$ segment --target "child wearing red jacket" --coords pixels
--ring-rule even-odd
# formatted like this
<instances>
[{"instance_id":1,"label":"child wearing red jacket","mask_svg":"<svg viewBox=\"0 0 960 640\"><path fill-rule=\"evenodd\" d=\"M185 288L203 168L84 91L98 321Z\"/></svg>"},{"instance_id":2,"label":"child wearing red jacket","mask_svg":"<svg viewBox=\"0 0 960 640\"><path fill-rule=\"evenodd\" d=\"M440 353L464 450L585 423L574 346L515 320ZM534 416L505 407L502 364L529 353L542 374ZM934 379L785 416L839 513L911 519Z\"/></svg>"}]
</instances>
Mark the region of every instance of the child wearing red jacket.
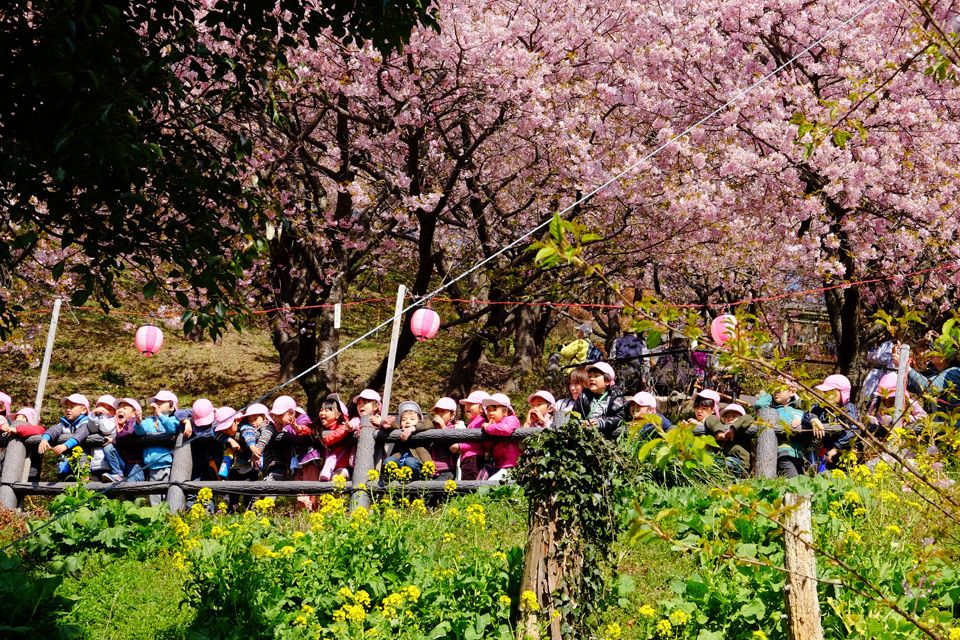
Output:
<instances>
[{"instance_id":1,"label":"child wearing red jacket","mask_svg":"<svg viewBox=\"0 0 960 640\"><path fill-rule=\"evenodd\" d=\"M328 481L339 474L349 479L354 462L355 446L354 429L348 421L347 408L337 394L333 393L328 395L321 406L319 413L319 428L322 432L321 440L326 450L326 454L323 467L320 472L318 481Z\"/></svg>"}]
</instances>

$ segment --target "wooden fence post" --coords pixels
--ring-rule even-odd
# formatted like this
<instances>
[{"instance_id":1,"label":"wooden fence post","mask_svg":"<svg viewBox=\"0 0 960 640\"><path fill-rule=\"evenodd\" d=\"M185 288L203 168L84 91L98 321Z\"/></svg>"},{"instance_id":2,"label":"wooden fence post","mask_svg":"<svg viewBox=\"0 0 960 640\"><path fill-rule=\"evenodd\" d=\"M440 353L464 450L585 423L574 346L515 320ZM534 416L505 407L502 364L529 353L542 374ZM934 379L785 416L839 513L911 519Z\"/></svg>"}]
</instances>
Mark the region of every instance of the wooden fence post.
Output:
<instances>
[{"instance_id":1,"label":"wooden fence post","mask_svg":"<svg viewBox=\"0 0 960 640\"><path fill-rule=\"evenodd\" d=\"M26 445L20 440L12 437L7 444L2 469L0 473L0 504L9 509L18 509L18 502L17 497L11 485L21 482L24 466L26 462Z\"/></svg>"},{"instance_id":2,"label":"wooden fence post","mask_svg":"<svg viewBox=\"0 0 960 640\"><path fill-rule=\"evenodd\" d=\"M356 489L359 485L368 482L367 478L370 471L374 469L376 446L375 436L376 428L371 425L369 416L361 416L361 426L356 453L352 481L353 491L350 506L351 512L358 507L370 508L370 488L366 491Z\"/></svg>"},{"instance_id":3,"label":"wooden fence post","mask_svg":"<svg viewBox=\"0 0 960 640\"><path fill-rule=\"evenodd\" d=\"M784 524L786 582L789 634L790 640L824 640L817 590L816 567L814 551L812 544L812 525L810 497L789 493L784 496L784 504L788 507Z\"/></svg>"},{"instance_id":4,"label":"wooden fence post","mask_svg":"<svg viewBox=\"0 0 960 640\"><path fill-rule=\"evenodd\" d=\"M179 483L190 481L192 474L192 460L191 445L183 443L184 437L181 432L176 438L169 480L170 484L167 490L167 502L171 512L179 512L184 510L186 506L186 495Z\"/></svg>"}]
</instances>

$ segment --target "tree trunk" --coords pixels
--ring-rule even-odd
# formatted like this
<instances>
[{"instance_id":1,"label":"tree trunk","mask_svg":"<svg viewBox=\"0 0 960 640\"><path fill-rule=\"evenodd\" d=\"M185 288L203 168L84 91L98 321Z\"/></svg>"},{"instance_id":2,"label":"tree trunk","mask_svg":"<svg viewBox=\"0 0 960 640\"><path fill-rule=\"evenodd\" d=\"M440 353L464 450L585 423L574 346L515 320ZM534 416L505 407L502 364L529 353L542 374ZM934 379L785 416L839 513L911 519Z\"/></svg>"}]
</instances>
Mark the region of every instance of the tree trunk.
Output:
<instances>
[{"instance_id":1,"label":"tree trunk","mask_svg":"<svg viewBox=\"0 0 960 640\"><path fill-rule=\"evenodd\" d=\"M524 570L519 593L530 591L536 595L539 611L531 611L524 607L521 596L522 619L517 630L517 639L540 638L540 623L546 621L548 625L548 637L552 640L562 640L560 618L553 615L552 594L561 591L569 582L568 569L577 570L576 563L571 567L564 566L568 556L561 552L559 541L580 540L579 531L560 530L558 526L560 520L553 498L546 501L530 504L529 528L524 560Z\"/></svg>"},{"instance_id":2,"label":"tree trunk","mask_svg":"<svg viewBox=\"0 0 960 640\"><path fill-rule=\"evenodd\" d=\"M542 352L542 346L539 350L536 340L537 335L538 315L534 308L526 304L517 308L515 312L514 333L514 351L511 375L504 388L505 393L512 393L522 388L525 381L533 374L535 365Z\"/></svg>"}]
</instances>

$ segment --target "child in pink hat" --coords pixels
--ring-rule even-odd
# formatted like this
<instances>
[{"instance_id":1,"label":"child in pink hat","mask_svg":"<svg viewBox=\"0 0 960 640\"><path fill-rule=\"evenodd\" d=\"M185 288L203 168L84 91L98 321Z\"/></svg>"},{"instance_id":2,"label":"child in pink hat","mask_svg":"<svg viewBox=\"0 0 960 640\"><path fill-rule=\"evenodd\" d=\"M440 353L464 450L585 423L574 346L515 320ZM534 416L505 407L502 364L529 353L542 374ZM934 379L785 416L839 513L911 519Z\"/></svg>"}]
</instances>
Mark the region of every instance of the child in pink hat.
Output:
<instances>
[{"instance_id":1,"label":"child in pink hat","mask_svg":"<svg viewBox=\"0 0 960 640\"><path fill-rule=\"evenodd\" d=\"M476 480L484 463L486 449L483 442L464 442L450 445L451 454L459 454L460 479L469 481ZM464 407L465 417L468 421L465 428L480 429L486 421L486 417L482 402L490 396L485 391L477 390L472 392L465 398L460 400L459 404Z\"/></svg>"},{"instance_id":2,"label":"child in pink hat","mask_svg":"<svg viewBox=\"0 0 960 640\"><path fill-rule=\"evenodd\" d=\"M520 422L516 416L509 397L502 393L496 393L483 401L487 416L487 420L482 427L485 433L498 436L512 435L515 430L520 427ZM517 442L507 440L493 442L491 449L493 459L492 464L485 467L487 478L481 473L479 479L487 479L493 483L509 477L510 469L515 467L520 454L520 448Z\"/></svg>"},{"instance_id":3,"label":"child in pink hat","mask_svg":"<svg viewBox=\"0 0 960 640\"><path fill-rule=\"evenodd\" d=\"M143 447L140 443L135 431L136 426L142 418L142 407L136 399L130 398L123 398L117 401L117 407L115 416L117 421L117 429L113 440L104 446L104 456L110 471L103 474L103 479L108 482L135 481L144 481L143 460Z\"/></svg>"},{"instance_id":4,"label":"child in pink hat","mask_svg":"<svg viewBox=\"0 0 960 640\"><path fill-rule=\"evenodd\" d=\"M436 470L436 476L432 479L441 480L446 480L455 478L456 464L451 451L451 446L440 443L431 444L428 449ZM440 429L455 429L455 420L457 409L456 401L448 397L441 397L434 405L431 410L431 428Z\"/></svg>"},{"instance_id":5,"label":"child in pink hat","mask_svg":"<svg viewBox=\"0 0 960 640\"><path fill-rule=\"evenodd\" d=\"M3 435L24 438L36 435L40 435L45 432L45 428L39 424L39 420L36 411L31 407L23 407L9 416L9 422L5 423L0 429Z\"/></svg>"},{"instance_id":6,"label":"child in pink hat","mask_svg":"<svg viewBox=\"0 0 960 640\"><path fill-rule=\"evenodd\" d=\"M527 398L529 408L523 426L528 427L553 428L556 409L556 401L553 395L549 391L543 390L537 390Z\"/></svg>"},{"instance_id":7,"label":"child in pink hat","mask_svg":"<svg viewBox=\"0 0 960 640\"><path fill-rule=\"evenodd\" d=\"M842 451L851 449L858 430L857 425L859 421L858 413L851 401L851 383L844 375L835 374L826 377L823 382L815 387L825 401L816 403L810 411L805 413L801 421L801 430L811 432L815 441L808 453L808 464L820 472L836 466ZM824 427L828 424L838 428L829 432Z\"/></svg>"}]
</instances>

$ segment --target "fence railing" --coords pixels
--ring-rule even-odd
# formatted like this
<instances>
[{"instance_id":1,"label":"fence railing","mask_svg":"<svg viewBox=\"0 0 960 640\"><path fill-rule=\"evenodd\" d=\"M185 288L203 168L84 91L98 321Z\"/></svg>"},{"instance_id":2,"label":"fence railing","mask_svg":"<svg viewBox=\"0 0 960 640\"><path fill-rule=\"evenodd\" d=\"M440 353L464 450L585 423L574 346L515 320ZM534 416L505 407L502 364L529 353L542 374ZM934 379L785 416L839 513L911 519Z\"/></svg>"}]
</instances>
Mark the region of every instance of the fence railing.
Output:
<instances>
[{"instance_id":1,"label":"fence railing","mask_svg":"<svg viewBox=\"0 0 960 640\"><path fill-rule=\"evenodd\" d=\"M188 497L207 487L219 493L250 496L313 495L334 492L350 493L352 506L369 506L371 495L402 488L406 491L420 493L442 493L452 491L446 481L422 480L407 482L367 483L368 474L384 458L384 446L402 441L398 430L382 430L365 423L358 434L352 482L337 487L333 482L237 480L205 481L193 480L191 439L184 440L183 435L169 436L144 436L138 441L144 444L168 443L173 449L173 459L169 479L162 481L128 481L113 483L89 482L86 486L91 490L117 497L129 497L162 494L172 511L184 510ZM30 461L28 452L34 450L42 439L39 435L23 439L11 438L7 444L0 475L0 504L11 509L18 508L23 497L31 495L57 495L75 486L76 482L47 482L29 479ZM777 470L777 433L783 433L776 410L760 409L758 421L747 431L754 443L752 476L774 478ZM412 434L405 443L411 445L450 444L465 442L522 441L541 432L542 428L519 428L511 436L493 436L476 429L432 429ZM485 481L457 481L455 493L469 493L491 484ZM91 434L82 445L86 453L106 443L102 435ZM56 444L63 444L71 436L62 436Z\"/></svg>"}]
</instances>

